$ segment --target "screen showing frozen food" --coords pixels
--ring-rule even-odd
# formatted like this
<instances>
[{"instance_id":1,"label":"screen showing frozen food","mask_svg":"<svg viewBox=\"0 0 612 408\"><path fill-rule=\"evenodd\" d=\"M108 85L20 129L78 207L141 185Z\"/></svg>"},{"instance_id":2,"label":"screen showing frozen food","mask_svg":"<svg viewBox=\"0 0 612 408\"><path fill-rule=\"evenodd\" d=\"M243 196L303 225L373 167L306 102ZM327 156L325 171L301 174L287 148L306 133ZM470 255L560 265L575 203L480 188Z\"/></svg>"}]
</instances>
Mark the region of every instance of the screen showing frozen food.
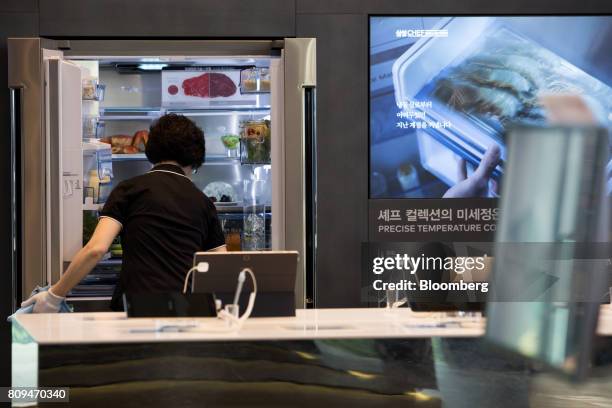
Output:
<instances>
[{"instance_id":1,"label":"screen showing frozen food","mask_svg":"<svg viewBox=\"0 0 612 408\"><path fill-rule=\"evenodd\" d=\"M546 116L540 102L542 96L554 94L579 94L588 106L599 125L612 129L612 16L590 16L418 17L372 16L370 23L370 198L456 198L497 197L503 173L505 154L504 131L514 125L546 125ZM612 159L608 164L608 194L612 189Z\"/></svg>"}]
</instances>

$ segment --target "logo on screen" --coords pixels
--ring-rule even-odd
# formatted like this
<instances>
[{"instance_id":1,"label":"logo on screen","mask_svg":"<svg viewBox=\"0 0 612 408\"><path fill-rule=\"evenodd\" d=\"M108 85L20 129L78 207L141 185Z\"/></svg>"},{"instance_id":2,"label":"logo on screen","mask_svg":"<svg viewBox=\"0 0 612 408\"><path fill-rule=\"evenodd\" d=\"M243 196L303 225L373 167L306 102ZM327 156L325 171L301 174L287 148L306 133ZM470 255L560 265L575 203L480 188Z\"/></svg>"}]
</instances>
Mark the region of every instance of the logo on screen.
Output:
<instances>
[{"instance_id":1,"label":"logo on screen","mask_svg":"<svg viewBox=\"0 0 612 408\"><path fill-rule=\"evenodd\" d=\"M397 38L411 38L434 37L448 37L448 30L446 29L398 29L395 34Z\"/></svg>"}]
</instances>

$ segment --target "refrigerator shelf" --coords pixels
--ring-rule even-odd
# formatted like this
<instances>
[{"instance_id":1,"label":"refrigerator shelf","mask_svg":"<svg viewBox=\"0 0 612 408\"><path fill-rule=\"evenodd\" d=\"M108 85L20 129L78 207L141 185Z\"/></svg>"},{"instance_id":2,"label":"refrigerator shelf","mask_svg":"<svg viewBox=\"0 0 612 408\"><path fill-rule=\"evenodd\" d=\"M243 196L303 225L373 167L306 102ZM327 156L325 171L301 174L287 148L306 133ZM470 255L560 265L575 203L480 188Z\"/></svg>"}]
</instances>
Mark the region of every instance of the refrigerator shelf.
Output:
<instances>
[{"instance_id":1,"label":"refrigerator shelf","mask_svg":"<svg viewBox=\"0 0 612 408\"><path fill-rule=\"evenodd\" d=\"M104 115L99 117L99 121L119 121L123 120L136 121L152 121L158 118L161 115L152 115L148 116L144 115Z\"/></svg>"},{"instance_id":2,"label":"refrigerator shelf","mask_svg":"<svg viewBox=\"0 0 612 408\"><path fill-rule=\"evenodd\" d=\"M137 120L150 121L159 118L164 112L158 107L100 107L100 120L106 121L117 120Z\"/></svg>"},{"instance_id":3,"label":"refrigerator shelf","mask_svg":"<svg viewBox=\"0 0 612 408\"><path fill-rule=\"evenodd\" d=\"M153 106L147 106L139 107L141 106L128 107L130 106L122 107L118 107L104 106L100 108L100 112L106 114L106 113L111 114L147 114L151 113L152 114L158 113L162 110L158 105L157 107Z\"/></svg>"},{"instance_id":4,"label":"refrigerator shelf","mask_svg":"<svg viewBox=\"0 0 612 408\"><path fill-rule=\"evenodd\" d=\"M259 115L263 113L269 112L271 107L268 104L263 106L246 106L230 107L226 106L220 107L196 108L174 109L158 107L100 107L100 120L153 120L167 113L181 114L187 116L218 116L235 115L242 116Z\"/></svg>"},{"instance_id":5,"label":"refrigerator shelf","mask_svg":"<svg viewBox=\"0 0 612 408\"><path fill-rule=\"evenodd\" d=\"M120 266L122 263L122 259L120 258L110 258L106 259L99 261L97 266Z\"/></svg>"},{"instance_id":6,"label":"refrigerator shelf","mask_svg":"<svg viewBox=\"0 0 612 408\"><path fill-rule=\"evenodd\" d=\"M68 302L95 301L108 301L112 300L112 296L81 296L83 297L76 295L70 295L66 298Z\"/></svg>"},{"instance_id":7,"label":"refrigerator shelf","mask_svg":"<svg viewBox=\"0 0 612 408\"><path fill-rule=\"evenodd\" d=\"M145 153L137 153L133 154L112 154L112 160L115 161L132 161L137 160L141 161L143 160L147 160Z\"/></svg>"},{"instance_id":8,"label":"refrigerator shelf","mask_svg":"<svg viewBox=\"0 0 612 408\"><path fill-rule=\"evenodd\" d=\"M241 205L227 206L229 205L219 205L219 203L215 203L215 206L218 214L221 216L225 214L238 214L242 216L244 212L244 207ZM267 205L266 204L265 209L266 215L271 215L271 206Z\"/></svg>"},{"instance_id":9,"label":"refrigerator shelf","mask_svg":"<svg viewBox=\"0 0 612 408\"><path fill-rule=\"evenodd\" d=\"M240 159L237 157L228 157L224 155L206 155L203 165L240 165Z\"/></svg>"},{"instance_id":10,"label":"refrigerator shelf","mask_svg":"<svg viewBox=\"0 0 612 408\"><path fill-rule=\"evenodd\" d=\"M240 158L229 157L222 155L207 155L203 165L240 165ZM136 153L134 154L112 154L112 161L146 161L148 160L145 153ZM243 165L253 165L250 163L246 163Z\"/></svg>"},{"instance_id":11,"label":"refrigerator shelf","mask_svg":"<svg viewBox=\"0 0 612 408\"><path fill-rule=\"evenodd\" d=\"M235 202L225 203L216 202L214 203L218 213L243 213L244 207ZM83 211L98 211L102 209L105 203L98 203L89 205L83 204ZM121 264L121 260L113 259L108 259L110 260L100 261L99 265L113 265L117 263ZM271 207L266 205L266 211L267 213L271 212Z\"/></svg>"},{"instance_id":12,"label":"refrigerator shelf","mask_svg":"<svg viewBox=\"0 0 612 408\"><path fill-rule=\"evenodd\" d=\"M265 107L263 108L251 108L244 110L230 109L232 110L208 109L194 109L172 110L167 110L166 113L174 113L192 117L209 116L252 116L264 114L270 111L270 107Z\"/></svg>"}]
</instances>

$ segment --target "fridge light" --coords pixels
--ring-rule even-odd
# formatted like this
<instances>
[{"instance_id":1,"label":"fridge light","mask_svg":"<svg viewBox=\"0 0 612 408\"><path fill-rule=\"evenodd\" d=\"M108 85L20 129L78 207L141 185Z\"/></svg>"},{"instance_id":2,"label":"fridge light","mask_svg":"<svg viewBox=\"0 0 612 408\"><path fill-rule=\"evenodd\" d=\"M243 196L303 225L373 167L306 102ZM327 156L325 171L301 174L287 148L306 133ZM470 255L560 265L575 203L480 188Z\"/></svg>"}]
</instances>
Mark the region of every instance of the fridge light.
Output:
<instances>
[{"instance_id":1,"label":"fridge light","mask_svg":"<svg viewBox=\"0 0 612 408\"><path fill-rule=\"evenodd\" d=\"M138 64L138 68L142 70L160 70L168 66L168 64L160 64L148 63Z\"/></svg>"}]
</instances>

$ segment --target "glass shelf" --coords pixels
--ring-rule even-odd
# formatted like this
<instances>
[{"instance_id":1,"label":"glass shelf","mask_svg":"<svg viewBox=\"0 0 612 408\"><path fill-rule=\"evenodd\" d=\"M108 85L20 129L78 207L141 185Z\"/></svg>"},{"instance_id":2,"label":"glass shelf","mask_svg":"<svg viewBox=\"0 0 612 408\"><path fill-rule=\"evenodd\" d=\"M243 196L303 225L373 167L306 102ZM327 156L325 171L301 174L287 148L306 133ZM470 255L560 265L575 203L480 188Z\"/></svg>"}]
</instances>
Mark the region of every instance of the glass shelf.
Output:
<instances>
[{"instance_id":1,"label":"glass shelf","mask_svg":"<svg viewBox=\"0 0 612 408\"><path fill-rule=\"evenodd\" d=\"M238 213L242 214L244 209L242 203L234 202L214 202L215 206L218 213L223 214L234 213ZM104 203L88 205L83 204L83 211L99 211L104 207ZM111 265L115 263L115 259L110 259L108 260L100 261L100 264L105 265ZM266 205L265 210L267 213L271 212L271 207Z\"/></svg>"},{"instance_id":2,"label":"glass shelf","mask_svg":"<svg viewBox=\"0 0 612 408\"><path fill-rule=\"evenodd\" d=\"M68 302L81 302L102 301L110 301L112 300L112 296L81 296L70 293L67 297L66 300Z\"/></svg>"},{"instance_id":3,"label":"glass shelf","mask_svg":"<svg viewBox=\"0 0 612 408\"><path fill-rule=\"evenodd\" d=\"M187 115L191 113L206 112L225 112L229 113L236 112L244 112L253 111L257 112L268 111L272 108L270 105L220 105L218 106L214 106L194 108L175 108L169 107L165 108L161 108L161 111L176 113Z\"/></svg>"},{"instance_id":4,"label":"glass shelf","mask_svg":"<svg viewBox=\"0 0 612 408\"><path fill-rule=\"evenodd\" d=\"M139 114L158 113L163 110L159 107L109 107L100 107L100 113L119 114Z\"/></svg>"},{"instance_id":5,"label":"glass shelf","mask_svg":"<svg viewBox=\"0 0 612 408\"><path fill-rule=\"evenodd\" d=\"M252 116L266 114L271 109L267 108L262 108L254 109L250 109L244 110L223 109L225 110L218 109L210 110L197 109L175 110L167 110L166 113L174 113L192 117L209 116Z\"/></svg>"},{"instance_id":6,"label":"glass shelf","mask_svg":"<svg viewBox=\"0 0 612 408\"><path fill-rule=\"evenodd\" d=\"M240 165L240 158L229 157L222 155L210 155L205 157L205 161L202 165ZM137 153L135 154L112 154L112 161L144 161L148 160L145 153ZM251 163L245 163L245 165L251 165Z\"/></svg>"},{"instance_id":7,"label":"glass shelf","mask_svg":"<svg viewBox=\"0 0 612 408\"><path fill-rule=\"evenodd\" d=\"M122 264L122 259L120 258L107 258L109 259L104 259L98 262L98 266L118 266Z\"/></svg>"},{"instance_id":8,"label":"glass shelf","mask_svg":"<svg viewBox=\"0 0 612 408\"><path fill-rule=\"evenodd\" d=\"M247 107L227 107L209 108L187 109L176 109L156 107L100 107L100 120L154 120L165 114L170 113L181 114L187 116L227 116L231 115L244 116L250 116L264 114L270 111L270 106L262 106L256 107L251 106Z\"/></svg>"},{"instance_id":9,"label":"glass shelf","mask_svg":"<svg viewBox=\"0 0 612 408\"><path fill-rule=\"evenodd\" d=\"M240 165L240 158L236 157L229 157L222 155L206 155L203 165Z\"/></svg>"},{"instance_id":10,"label":"glass shelf","mask_svg":"<svg viewBox=\"0 0 612 408\"><path fill-rule=\"evenodd\" d=\"M136 153L134 154L112 154L112 160L115 161L140 161L147 160L145 153Z\"/></svg>"},{"instance_id":11,"label":"glass shelf","mask_svg":"<svg viewBox=\"0 0 612 408\"><path fill-rule=\"evenodd\" d=\"M234 205L224 205L225 203L216 202L215 205L218 215L222 216L225 214L238 214L243 215L244 211L244 207L243 207L242 203ZM272 210L271 211L271 206L267 205L266 204L265 209L266 214L270 214Z\"/></svg>"},{"instance_id":12,"label":"glass shelf","mask_svg":"<svg viewBox=\"0 0 612 408\"><path fill-rule=\"evenodd\" d=\"M128 121L151 121L155 120L159 118L159 116L132 115L103 115L99 117L99 121L119 121L123 120Z\"/></svg>"},{"instance_id":13,"label":"glass shelf","mask_svg":"<svg viewBox=\"0 0 612 408\"><path fill-rule=\"evenodd\" d=\"M100 120L104 121L117 120L138 120L151 121L160 117L162 113L159 108L145 107L141 108L135 107L126 107L124 108L100 108Z\"/></svg>"}]
</instances>

